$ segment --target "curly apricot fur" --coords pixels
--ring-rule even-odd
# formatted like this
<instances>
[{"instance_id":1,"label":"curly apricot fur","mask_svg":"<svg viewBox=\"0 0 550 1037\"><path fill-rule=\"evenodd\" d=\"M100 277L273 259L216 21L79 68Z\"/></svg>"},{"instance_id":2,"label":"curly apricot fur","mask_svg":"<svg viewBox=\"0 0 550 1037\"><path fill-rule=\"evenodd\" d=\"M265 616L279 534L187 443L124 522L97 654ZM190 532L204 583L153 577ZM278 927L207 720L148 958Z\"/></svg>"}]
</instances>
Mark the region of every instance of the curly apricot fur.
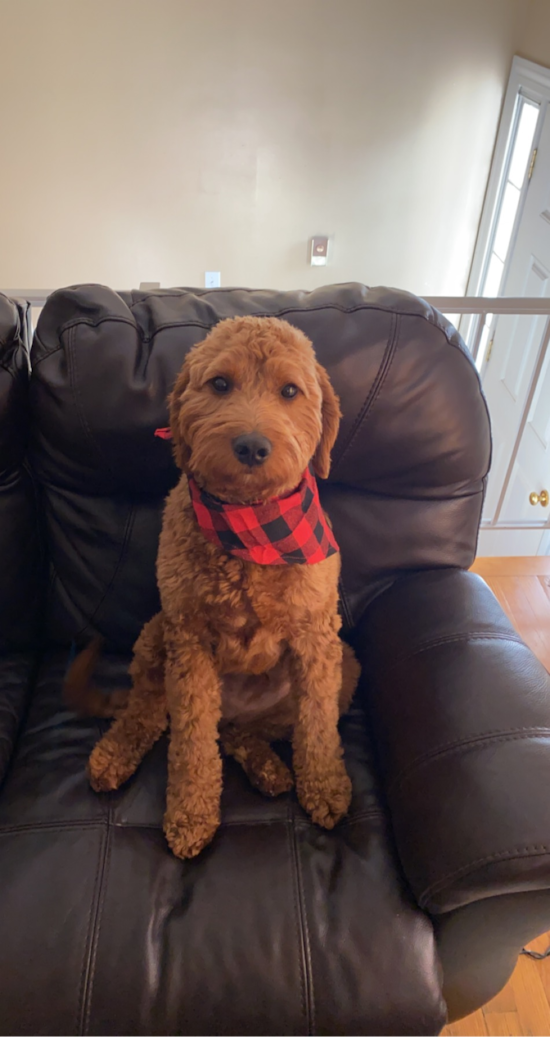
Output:
<instances>
[{"instance_id":1,"label":"curly apricot fur","mask_svg":"<svg viewBox=\"0 0 550 1037\"><path fill-rule=\"evenodd\" d=\"M187 356L170 399L170 418L175 456L183 475L166 502L157 566L162 611L145 626L135 646L131 692L110 729L95 748L89 762L90 781L96 790L116 789L127 779L170 723L169 774L164 828L169 844L179 857L193 857L212 839L219 824L222 769L219 744L240 763L254 785L269 796L289 791L294 777L270 746L278 738L292 739L294 774L299 802L318 824L331 829L347 812L352 794L337 727L339 714L348 707L358 679L358 665L350 649L340 641L338 607L339 554L313 565L262 566L240 560L206 541L198 527L188 493L187 472L207 491L231 503L262 500L293 490L310 461L318 475L326 478L340 417L339 405L325 370L317 363L310 341L296 328L275 318L243 317L223 321ZM256 430L269 438L274 448L264 465L249 470L235 458L230 444L236 436ZM229 392L217 394L211 380L222 375L230 385ZM281 388L290 382L299 388L292 400L281 396Z\"/></svg>"}]
</instances>

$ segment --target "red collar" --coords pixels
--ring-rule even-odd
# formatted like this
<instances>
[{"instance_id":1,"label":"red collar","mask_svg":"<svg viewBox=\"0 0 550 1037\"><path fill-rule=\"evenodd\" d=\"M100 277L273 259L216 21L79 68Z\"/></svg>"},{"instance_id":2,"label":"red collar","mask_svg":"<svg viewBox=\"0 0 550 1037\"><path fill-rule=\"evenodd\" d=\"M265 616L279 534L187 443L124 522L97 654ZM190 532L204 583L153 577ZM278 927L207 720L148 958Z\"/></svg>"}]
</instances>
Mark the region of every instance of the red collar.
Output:
<instances>
[{"instance_id":1,"label":"red collar","mask_svg":"<svg viewBox=\"0 0 550 1037\"><path fill-rule=\"evenodd\" d=\"M317 484L313 473L308 469L298 487L287 496L245 505L224 503L201 489L192 477L188 479L191 499L199 527L206 538L218 547L243 560L263 565L298 564L313 564L325 559L339 550L331 528L320 504Z\"/></svg>"}]
</instances>

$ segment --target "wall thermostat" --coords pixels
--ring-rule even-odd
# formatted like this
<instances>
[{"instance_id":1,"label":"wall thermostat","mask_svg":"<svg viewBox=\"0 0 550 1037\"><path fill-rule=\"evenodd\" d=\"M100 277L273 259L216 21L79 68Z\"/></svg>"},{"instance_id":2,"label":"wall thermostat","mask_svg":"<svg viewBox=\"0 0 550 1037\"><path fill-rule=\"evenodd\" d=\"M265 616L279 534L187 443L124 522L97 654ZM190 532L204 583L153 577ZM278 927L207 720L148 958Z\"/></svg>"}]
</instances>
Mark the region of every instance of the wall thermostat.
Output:
<instances>
[{"instance_id":1,"label":"wall thermostat","mask_svg":"<svg viewBox=\"0 0 550 1037\"><path fill-rule=\"evenodd\" d=\"M322 266L327 264L328 254L328 245L329 239L325 236L313 236L310 241L310 264L313 266Z\"/></svg>"}]
</instances>

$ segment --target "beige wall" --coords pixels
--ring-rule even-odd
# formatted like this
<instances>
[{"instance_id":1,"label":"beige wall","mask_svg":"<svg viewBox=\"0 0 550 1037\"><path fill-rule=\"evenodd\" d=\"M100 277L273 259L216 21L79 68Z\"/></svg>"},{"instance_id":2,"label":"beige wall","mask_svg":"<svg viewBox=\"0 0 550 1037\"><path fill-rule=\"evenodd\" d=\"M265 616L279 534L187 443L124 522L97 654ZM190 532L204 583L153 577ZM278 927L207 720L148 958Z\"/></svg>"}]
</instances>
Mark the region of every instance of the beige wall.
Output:
<instances>
[{"instance_id":1,"label":"beige wall","mask_svg":"<svg viewBox=\"0 0 550 1037\"><path fill-rule=\"evenodd\" d=\"M203 284L205 270L221 270L223 284L309 288L324 282L350 280L391 284L421 293L461 292L465 286L505 85L525 14L526 0L206 0L0 0L0 121L3 145L0 167L0 288L47 288L90 279L126 289L146 279L168 285ZM306 261L307 238L323 231L334 235L332 262L327 268L310 269Z\"/></svg>"},{"instance_id":2,"label":"beige wall","mask_svg":"<svg viewBox=\"0 0 550 1037\"><path fill-rule=\"evenodd\" d=\"M521 56L550 68L550 0L528 0L525 4L525 19L519 41L518 52Z\"/></svg>"}]
</instances>

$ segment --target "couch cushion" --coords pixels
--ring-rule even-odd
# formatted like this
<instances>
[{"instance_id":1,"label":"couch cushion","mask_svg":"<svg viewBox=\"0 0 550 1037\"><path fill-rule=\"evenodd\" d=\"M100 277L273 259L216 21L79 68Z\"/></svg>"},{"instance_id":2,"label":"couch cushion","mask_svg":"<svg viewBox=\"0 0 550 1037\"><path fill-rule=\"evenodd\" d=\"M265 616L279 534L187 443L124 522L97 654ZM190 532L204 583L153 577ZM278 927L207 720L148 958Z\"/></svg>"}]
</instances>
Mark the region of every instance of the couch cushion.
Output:
<instances>
[{"instance_id":1,"label":"couch cushion","mask_svg":"<svg viewBox=\"0 0 550 1037\"><path fill-rule=\"evenodd\" d=\"M68 655L57 651L44 661L29 714L0 801L0 974L2 978L2 1033L182 1034L438 1033L444 1019L431 923L413 903L400 876L372 768L365 719L357 706L341 724L347 763L355 789L350 817L331 834L318 828L304 815L292 794L268 801L253 789L233 760L226 763L221 828L212 846L193 862L178 861L168 850L161 829L166 779L166 746L160 742L131 781L115 795L95 795L86 784L85 762L103 724L77 719L61 705L60 686ZM127 660L115 655L101 660L98 678L108 687L123 681Z\"/></svg>"},{"instance_id":2,"label":"couch cushion","mask_svg":"<svg viewBox=\"0 0 550 1037\"><path fill-rule=\"evenodd\" d=\"M35 669L34 661L30 652L19 652L11 650L3 652L0 656L0 790L11 761L20 725L23 719L33 684Z\"/></svg>"},{"instance_id":3,"label":"couch cushion","mask_svg":"<svg viewBox=\"0 0 550 1037\"><path fill-rule=\"evenodd\" d=\"M35 631L39 585L39 542L34 494L31 478L23 463L28 440L29 410L28 406L29 372L28 304L9 299L0 293L0 611L0 651L13 647L22 647L32 642Z\"/></svg>"},{"instance_id":4,"label":"couch cushion","mask_svg":"<svg viewBox=\"0 0 550 1037\"><path fill-rule=\"evenodd\" d=\"M33 413L32 465L42 489L54 580L50 611L50 636L62 643L98 630L117 648L128 648L157 606L154 568L163 499L177 478L169 444L153 437L154 429L167 423L166 398L187 352L223 317L246 313L282 316L309 335L341 398L344 415L329 483L322 485L322 497L343 550L342 600L346 623L353 626L368 601L401 570L469 565L474 556L489 454L489 422L476 371L455 330L427 304L405 293L350 284L317 289L311 293L228 290L205 292L181 289L152 293L117 293L100 286L82 286L53 293L42 311L32 351L31 397Z\"/></svg>"},{"instance_id":5,"label":"couch cushion","mask_svg":"<svg viewBox=\"0 0 550 1037\"><path fill-rule=\"evenodd\" d=\"M26 707L33 671L32 657L36 644L40 582L40 554L34 491L30 474L23 465L28 438L29 410L28 406L29 364L28 304L9 299L0 292L0 787L8 769L19 727Z\"/></svg>"}]
</instances>

